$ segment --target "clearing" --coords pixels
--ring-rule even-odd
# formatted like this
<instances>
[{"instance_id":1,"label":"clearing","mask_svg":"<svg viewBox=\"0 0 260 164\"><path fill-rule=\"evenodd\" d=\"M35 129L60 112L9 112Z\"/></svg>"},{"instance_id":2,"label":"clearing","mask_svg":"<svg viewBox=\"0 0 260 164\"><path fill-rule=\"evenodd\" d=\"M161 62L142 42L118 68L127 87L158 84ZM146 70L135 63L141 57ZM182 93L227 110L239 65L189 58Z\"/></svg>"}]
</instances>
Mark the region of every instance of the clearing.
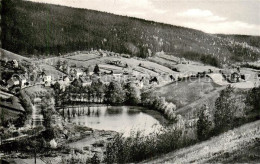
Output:
<instances>
[{"instance_id":1,"label":"clearing","mask_svg":"<svg viewBox=\"0 0 260 164\"><path fill-rule=\"evenodd\" d=\"M175 104L177 108L177 109L185 106L209 94L218 88L218 86L214 84L210 78L198 78L194 79L188 79L184 81L178 81L169 85L167 85L157 89L153 92L165 98L167 102L171 102Z\"/></svg>"}]
</instances>

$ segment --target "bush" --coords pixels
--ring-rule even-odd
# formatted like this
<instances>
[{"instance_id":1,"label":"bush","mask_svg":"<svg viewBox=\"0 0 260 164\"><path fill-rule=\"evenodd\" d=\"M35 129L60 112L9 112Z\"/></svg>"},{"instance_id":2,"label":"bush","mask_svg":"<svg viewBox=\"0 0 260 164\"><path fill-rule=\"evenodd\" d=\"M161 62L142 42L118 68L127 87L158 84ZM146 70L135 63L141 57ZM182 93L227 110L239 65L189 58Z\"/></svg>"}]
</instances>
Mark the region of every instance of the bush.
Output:
<instances>
[{"instance_id":1,"label":"bush","mask_svg":"<svg viewBox=\"0 0 260 164\"><path fill-rule=\"evenodd\" d=\"M171 120L175 120L176 116L175 115L176 106L175 104L166 102L164 97L160 97L151 93L147 92L146 94L145 92L141 94L141 102L144 107L148 107L149 108L160 112L164 114L167 118Z\"/></svg>"},{"instance_id":2,"label":"bush","mask_svg":"<svg viewBox=\"0 0 260 164\"><path fill-rule=\"evenodd\" d=\"M138 132L130 137L124 138L123 136L119 134L113 138L112 142L107 145L106 149L105 162L110 163L132 163L139 162L146 159L165 153L175 150L181 147L185 144L186 145L185 137L182 137L182 133L181 130L171 129L165 129L153 135L147 136L143 136L141 132Z\"/></svg>"}]
</instances>

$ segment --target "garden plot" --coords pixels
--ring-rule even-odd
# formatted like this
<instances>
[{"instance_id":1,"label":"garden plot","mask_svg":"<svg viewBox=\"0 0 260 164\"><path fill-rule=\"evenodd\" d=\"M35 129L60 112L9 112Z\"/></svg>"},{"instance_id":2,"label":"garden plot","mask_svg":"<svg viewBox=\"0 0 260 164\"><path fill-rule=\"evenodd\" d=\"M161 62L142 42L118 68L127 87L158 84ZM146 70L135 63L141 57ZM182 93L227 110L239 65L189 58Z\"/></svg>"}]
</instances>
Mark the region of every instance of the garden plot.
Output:
<instances>
[{"instance_id":1,"label":"garden plot","mask_svg":"<svg viewBox=\"0 0 260 164\"><path fill-rule=\"evenodd\" d=\"M103 64L99 64L99 68L107 70L122 70L122 67L114 66L116 65Z\"/></svg>"},{"instance_id":2,"label":"garden plot","mask_svg":"<svg viewBox=\"0 0 260 164\"><path fill-rule=\"evenodd\" d=\"M158 56L158 57L172 62L177 63L179 62L179 58L174 56L162 54L156 56Z\"/></svg>"},{"instance_id":3,"label":"garden plot","mask_svg":"<svg viewBox=\"0 0 260 164\"><path fill-rule=\"evenodd\" d=\"M80 54L72 56L67 57L65 58L75 60L82 61L86 61L95 59L100 58L100 56L96 54L90 54L92 53L88 54Z\"/></svg>"},{"instance_id":4,"label":"garden plot","mask_svg":"<svg viewBox=\"0 0 260 164\"><path fill-rule=\"evenodd\" d=\"M210 68L213 72L218 72L220 69L216 67L205 65L193 63L190 64L181 64L175 65L175 69L176 68L181 72L190 73L188 74L192 73L196 73L195 74L199 72L204 72L204 71L208 72Z\"/></svg>"}]
</instances>

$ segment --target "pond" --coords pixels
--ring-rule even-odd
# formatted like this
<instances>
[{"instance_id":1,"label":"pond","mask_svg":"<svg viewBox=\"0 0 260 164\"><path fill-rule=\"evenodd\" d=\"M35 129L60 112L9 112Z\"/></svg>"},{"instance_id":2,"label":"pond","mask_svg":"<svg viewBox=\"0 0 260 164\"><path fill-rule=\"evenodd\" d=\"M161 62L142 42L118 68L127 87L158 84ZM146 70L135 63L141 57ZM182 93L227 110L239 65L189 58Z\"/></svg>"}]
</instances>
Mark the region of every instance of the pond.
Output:
<instances>
[{"instance_id":1,"label":"pond","mask_svg":"<svg viewBox=\"0 0 260 164\"><path fill-rule=\"evenodd\" d=\"M144 135L148 135L162 128L162 126L159 121L152 116L146 113L147 109L141 107L125 106L95 106L97 107L91 106L93 107L88 107L68 108L64 113L71 115L70 122L74 123L78 125L83 125L94 129L103 130L110 130L122 133L128 137L132 132L142 131ZM157 115L160 115L159 111ZM68 111L69 108L69 113Z\"/></svg>"}]
</instances>

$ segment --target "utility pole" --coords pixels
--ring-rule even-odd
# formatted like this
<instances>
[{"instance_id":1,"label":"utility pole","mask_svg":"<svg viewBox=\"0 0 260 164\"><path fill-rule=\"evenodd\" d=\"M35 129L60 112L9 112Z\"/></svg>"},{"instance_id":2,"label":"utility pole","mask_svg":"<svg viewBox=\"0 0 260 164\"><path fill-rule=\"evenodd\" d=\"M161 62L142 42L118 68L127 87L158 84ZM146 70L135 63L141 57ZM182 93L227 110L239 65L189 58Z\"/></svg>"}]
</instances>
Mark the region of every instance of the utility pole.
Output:
<instances>
[{"instance_id":1,"label":"utility pole","mask_svg":"<svg viewBox=\"0 0 260 164\"><path fill-rule=\"evenodd\" d=\"M34 141L34 158L35 162L34 160L35 164L36 164L36 130L34 128L34 136L35 134L34 138L35 136Z\"/></svg>"}]
</instances>

